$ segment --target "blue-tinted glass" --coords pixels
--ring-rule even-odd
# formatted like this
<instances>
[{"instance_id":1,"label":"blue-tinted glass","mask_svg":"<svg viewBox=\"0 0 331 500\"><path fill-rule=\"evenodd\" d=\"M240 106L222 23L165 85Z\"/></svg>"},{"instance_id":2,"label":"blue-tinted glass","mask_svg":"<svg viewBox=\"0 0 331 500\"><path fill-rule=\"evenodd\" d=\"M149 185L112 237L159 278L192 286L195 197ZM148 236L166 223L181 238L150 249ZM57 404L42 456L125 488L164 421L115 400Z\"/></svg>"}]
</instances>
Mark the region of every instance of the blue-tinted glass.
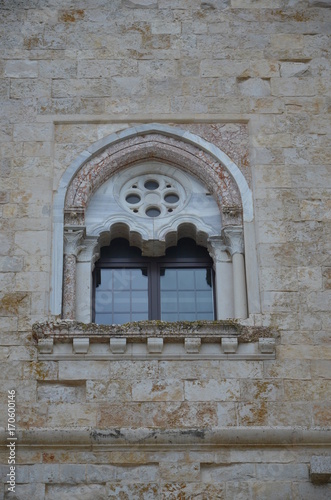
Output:
<instances>
[{"instance_id":1,"label":"blue-tinted glass","mask_svg":"<svg viewBox=\"0 0 331 500\"><path fill-rule=\"evenodd\" d=\"M191 290L195 288L194 277L194 270L188 269L179 269L178 271L177 269L178 279L178 289L181 290Z\"/></svg>"},{"instance_id":2,"label":"blue-tinted glass","mask_svg":"<svg viewBox=\"0 0 331 500\"><path fill-rule=\"evenodd\" d=\"M197 305L196 309L198 313L202 312L206 313L207 312L213 312L213 299L212 292L211 290L209 291L198 291L196 292L197 300Z\"/></svg>"},{"instance_id":3,"label":"blue-tinted glass","mask_svg":"<svg viewBox=\"0 0 331 500\"><path fill-rule=\"evenodd\" d=\"M132 313L131 321L139 321L148 320L148 312L144 312L146 313Z\"/></svg>"},{"instance_id":4,"label":"blue-tinted glass","mask_svg":"<svg viewBox=\"0 0 331 500\"><path fill-rule=\"evenodd\" d=\"M195 321L197 319L197 315L195 313L191 313L185 312L187 313L180 313L178 316L178 320L181 321Z\"/></svg>"},{"instance_id":5,"label":"blue-tinted glass","mask_svg":"<svg viewBox=\"0 0 331 500\"><path fill-rule=\"evenodd\" d=\"M99 291L99 289L96 290L95 303L95 308L96 312L111 312L112 308L112 294L111 292L107 292Z\"/></svg>"},{"instance_id":6,"label":"blue-tinted glass","mask_svg":"<svg viewBox=\"0 0 331 500\"><path fill-rule=\"evenodd\" d=\"M113 324L113 315L111 314L96 314L95 317L95 323L100 324L106 325L110 325Z\"/></svg>"},{"instance_id":7,"label":"blue-tinted glass","mask_svg":"<svg viewBox=\"0 0 331 500\"><path fill-rule=\"evenodd\" d=\"M112 274L113 270L111 269L101 269L101 274L100 272L101 279L101 283L98 285L97 290L111 290L112 288Z\"/></svg>"},{"instance_id":8,"label":"blue-tinted glass","mask_svg":"<svg viewBox=\"0 0 331 500\"><path fill-rule=\"evenodd\" d=\"M101 280L103 287L97 286L95 296L95 321L100 324L120 324L132 321L139 321L144 319L148 319L148 281L146 268L132 269L118 268L120 269L101 269Z\"/></svg>"},{"instance_id":9,"label":"blue-tinted glass","mask_svg":"<svg viewBox=\"0 0 331 500\"><path fill-rule=\"evenodd\" d=\"M161 295L161 308L162 312L176 312L177 310L177 294L172 291L164 291Z\"/></svg>"},{"instance_id":10,"label":"blue-tinted glass","mask_svg":"<svg viewBox=\"0 0 331 500\"><path fill-rule=\"evenodd\" d=\"M114 290L127 290L131 288L131 273L129 269L113 269L113 284Z\"/></svg>"},{"instance_id":11,"label":"blue-tinted glass","mask_svg":"<svg viewBox=\"0 0 331 500\"><path fill-rule=\"evenodd\" d=\"M123 324L131 321L130 314L113 313L113 324Z\"/></svg>"},{"instance_id":12,"label":"blue-tinted glass","mask_svg":"<svg viewBox=\"0 0 331 500\"><path fill-rule=\"evenodd\" d=\"M132 312L135 313L140 313L145 312L143 313L148 313L148 296L147 291L141 290L143 291L132 291L132 296L131 294L132 300Z\"/></svg>"},{"instance_id":13,"label":"blue-tinted glass","mask_svg":"<svg viewBox=\"0 0 331 500\"><path fill-rule=\"evenodd\" d=\"M168 321L175 321L179 320L192 321L199 319L214 319L213 301L213 297L211 277L211 270L206 268L196 269L163 269L161 271L160 283L161 305L161 319Z\"/></svg>"},{"instance_id":14,"label":"blue-tinted glass","mask_svg":"<svg viewBox=\"0 0 331 500\"><path fill-rule=\"evenodd\" d=\"M161 274L160 280L160 284L161 290L176 290L177 288L177 271L173 269L162 269L162 273L164 273L164 275Z\"/></svg>"},{"instance_id":15,"label":"blue-tinted glass","mask_svg":"<svg viewBox=\"0 0 331 500\"><path fill-rule=\"evenodd\" d=\"M164 313L162 312L161 320L162 319L164 321L173 322L178 321L178 314L176 313Z\"/></svg>"},{"instance_id":16,"label":"blue-tinted glass","mask_svg":"<svg viewBox=\"0 0 331 500\"><path fill-rule=\"evenodd\" d=\"M214 319L214 315L213 312L209 312L211 313L199 313L197 319L202 320L212 320Z\"/></svg>"},{"instance_id":17,"label":"blue-tinted glass","mask_svg":"<svg viewBox=\"0 0 331 500\"><path fill-rule=\"evenodd\" d=\"M196 309L196 307L195 292L184 291L179 294L179 311L182 312L190 312L195 313Z\"/></svg>"},{"instance_id":18,"label":"blue-tinted glass","mask_svg":"<svg viewBox=\"0 0 331 500\"><path fill-rule=\"evenodd\" d=\"M134 290L147 290L148 286L148 282L147 271L146 269L133 269L129 272L131 272L131 288Z\"/></svg>"},{"instance_id":19,"label":"blue-tinted glass","mask_svg":"<svg viewBox=\"0 0 331 500\"><path fill-rule=\"evenodd\" d=\"M196 269L195 272L195 279L196 289L203 290L211 290L211 270L209 269Z\"/></svg>"},{"instance_id":20,"label":"blue-tinted glass","mask_svg":"<svg viewBox=\"0 0 331 500\"><path fill-rule=\"evenodd\" d=\"M114 295L113 308L114 306L113 312L119 313L123 313L124 312L130 314L130 291L115 291Z\"/></svg>"}]
</instances>

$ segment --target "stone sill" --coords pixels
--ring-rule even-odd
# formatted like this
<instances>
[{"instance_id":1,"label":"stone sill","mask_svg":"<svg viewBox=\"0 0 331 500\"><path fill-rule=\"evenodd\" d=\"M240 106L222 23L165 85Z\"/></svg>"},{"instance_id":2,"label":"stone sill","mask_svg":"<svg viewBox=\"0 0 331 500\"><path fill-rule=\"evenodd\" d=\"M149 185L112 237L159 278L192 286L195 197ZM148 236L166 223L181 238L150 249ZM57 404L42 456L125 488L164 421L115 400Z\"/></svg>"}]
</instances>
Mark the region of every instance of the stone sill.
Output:
<instances>
[{"instance_id":1,"label":"stone sill","mask_svg":"<svg viewBox=\"0 0 331 500\"><path fill-rule=\"evenodd\" d=\"M58 320L54 321L33 323L32 329L33 337L36 341L51 337L56 340L65 342L77 337L88 337L91 341L108 342L111 337L126 338L131 342L144 342L148 338L162 338L166 341L167 340L182 342L185 337L197 336L201 338L206 342L213 342L224 337L233 337L238 339L238 343L249 343L258 341L261 338L277 338L277 332L267 327L257 327L244 325L235 320L231 320L183 322L145 321L129 323L122 325L100 325L92 323L83 323L70 320Z\"/></svg>"},{"instance_id":2,"label":"stone sill","mask_svg":"<svg viewBox=\"0 0 331 500\"><path fill-rule=\"evenodd\" d=\"M87 359L91 360L110 359L148 359L152 357L162 359L255 359L274 359L276 341L270 329L261 327L251 327L228 321L202 322L187 322L169 323L157 321L151 321L110 326L78 323L73 321L56 321L58 322L37 323L33 325L33 336L37 343L40 360Z\"/></svg>"}]
</instances>

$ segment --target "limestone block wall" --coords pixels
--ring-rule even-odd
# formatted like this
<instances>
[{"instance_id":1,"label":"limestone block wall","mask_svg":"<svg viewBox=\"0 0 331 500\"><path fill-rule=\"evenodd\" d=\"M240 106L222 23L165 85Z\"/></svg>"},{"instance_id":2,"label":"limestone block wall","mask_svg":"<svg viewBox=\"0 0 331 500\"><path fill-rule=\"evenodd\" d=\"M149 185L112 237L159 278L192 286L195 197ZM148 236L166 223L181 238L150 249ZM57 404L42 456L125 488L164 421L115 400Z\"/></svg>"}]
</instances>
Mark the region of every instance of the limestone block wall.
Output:
<instances>
[{"instance_id":1,"label":"limestone block wall","mask_svg":"<svg viewBox=\"0 0 331 500\"><path fill-rule=\"evenodd\" d=\"M0 425L3 439L0 498L12 498L7 490L7 390L16 390L17 468L15 498L58 499L73 498L202 499L329 499L331 484L315 485L309 475L312 456L330 456L331 395L330 328L331 267L330 40L331 3L327 0L86 0L1 0L0 5L0 119L1 222L0 243ZM52 244L52 206L61 176L82 151L104 136L137 124L151 122L180 126L213 143L212 131L205 137L206 123L244 173L252 186L261 311L248 318L247 325L269 327L278 332L275 360L148 360L40 361L32 335L32 323L51 319L49 309Z\"/></svg>"}]
</instances>

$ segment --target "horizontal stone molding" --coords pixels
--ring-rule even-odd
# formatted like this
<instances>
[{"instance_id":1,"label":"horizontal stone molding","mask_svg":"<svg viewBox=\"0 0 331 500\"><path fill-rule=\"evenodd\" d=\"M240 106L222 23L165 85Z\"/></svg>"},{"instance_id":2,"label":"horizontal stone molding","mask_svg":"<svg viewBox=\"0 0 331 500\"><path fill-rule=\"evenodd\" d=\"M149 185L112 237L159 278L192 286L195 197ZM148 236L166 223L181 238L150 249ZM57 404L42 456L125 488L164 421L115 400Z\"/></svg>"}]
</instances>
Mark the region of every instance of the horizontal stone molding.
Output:
<instances>
[{"instance_id":1,"label":"horizontal stone molding","mask_svg":"<svg viewBox=\"0 0 331 500\"><path fill-rule=\"evenodd\" d=\"M270 327L256 326L249 326L238 321L234 320L223 320L211 321L205 320L188 322L190 321L167 322L158 320L154 321L144 321L128 323L121 325L100 325L93 323L84 323L71 320L55 320L53 321L37 322L33 324L32 329L33 338L37 341L41 339L52 338L56 340L64 342L77 337L88 337L90 341L107 342L108 344L110 338L118 338L125 337L128 341L135 342L141 342L150 337L161 337L166 340L181 341L186 338L193 337L199 337L206 342L210 341L212 342L223 337L229 338L233 337L238 339L238 343L247 343L256 342L260 339L270 338L274 339L278 339L278 332Z\"/></svg>"},{"instance_id":2,"label":"horizontal stone molding","mask_svg":"<svg viewBox=\"0 0 331 500\"><path fill-rule=\"evenodd\" d=\"M256 446L275 446L280 447L297 446L326 447L331 446L331 430L319 429L307 429L287 427L235 427L231 428L184 428L167 430L163 429L139 428L140 429L124 428L98 429L88 428L74 429L70 428L54 429L50 428L22 430L17 429L16 433L17 441L21 447L45 447L62 448L75 446L79 447L106 448L123 448L135 446L135 448L170 448L201 447ZM0 432L2 446L6 447L8 434L3 427Z\"/></svg>"}]
</instances>

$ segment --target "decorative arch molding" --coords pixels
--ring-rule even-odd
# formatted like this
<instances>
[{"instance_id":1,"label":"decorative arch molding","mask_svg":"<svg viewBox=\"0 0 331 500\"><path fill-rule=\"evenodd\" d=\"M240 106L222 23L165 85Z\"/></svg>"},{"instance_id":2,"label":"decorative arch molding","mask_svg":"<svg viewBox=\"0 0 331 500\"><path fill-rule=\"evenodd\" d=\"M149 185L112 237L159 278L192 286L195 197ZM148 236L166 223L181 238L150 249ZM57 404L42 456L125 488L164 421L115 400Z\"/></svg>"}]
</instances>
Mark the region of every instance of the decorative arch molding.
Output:
<instances>
[{"instance_id":1,"label":"decorative arch molding","mask_svg":"<svg viewBox=\"0 0 331 500\"><path fill-rule=\"evenodd\" d=\"M213 195L218 204L223 220L223 226L232 225L244 227L245 237L249 243L247 248L255 249L252 194L245 178L239 169L229 157L214 145L194 134L176 127L158 124L147 124L130 128L110 135L92 145L80 155L67 169L60 180L58 191L54 198L53 221L53 250L51 300L51 314L61 315L62 303L63 256L64 252L63 233L65 225L73 233L81 232L84 227L85 208L94 192L113 175L121 170L141 161L156 159L176 166L199 179ZM251 312L259 312L259 296L257 278L251 273L247 273L247 280L251 287ZM162 236L167 247L180 234L178 228L169 228L169 235L166 230ZM99 236L102 240L107 239L104 228L100 228ZM100 246L94 236L90 242L94 249ZM196 232L202 235L203 231L196 227ZM138 241L141 235L133 238ZM254 272L258 268L253 266Z\"/></svg>"}]
</instances>

